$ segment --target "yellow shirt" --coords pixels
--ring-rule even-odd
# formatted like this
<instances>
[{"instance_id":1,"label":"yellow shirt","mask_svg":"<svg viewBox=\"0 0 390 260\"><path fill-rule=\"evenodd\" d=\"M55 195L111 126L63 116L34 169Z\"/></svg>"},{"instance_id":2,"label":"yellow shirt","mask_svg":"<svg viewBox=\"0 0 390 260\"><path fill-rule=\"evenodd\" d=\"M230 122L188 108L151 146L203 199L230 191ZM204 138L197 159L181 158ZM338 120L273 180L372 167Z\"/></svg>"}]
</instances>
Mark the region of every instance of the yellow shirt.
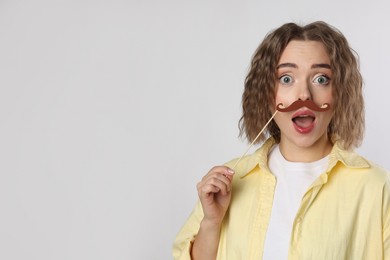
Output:
<instances>
[{"instance_id":1,"label":"yellow shirt","mask_svg":"<svg viewBox=\"0 0 390 260\"><path fill-rule=\"evenodd\" d=\"M390 180L388 172L374 165L355 153L343 150L336 142L330 154L328 169L310 186L303 198L295 218L291 234L288 260L357 259L371 260L378 259L390 259ZM230 260L260 260L262 257L267 228L270 219L276 180L269 170L267 164L268 153L274 143L273 139L269 139L254 154L244 157L235 170L236 174L233 181L232 198L229 208L222 225L217 259ZM173 255L176 260L191 259L189 254L191 245L199 229L203 214L199 201L194 210L177 236L173 248ZM235 160L225 164L231 167L235 164Z\"/></svg>"}]
</instances>

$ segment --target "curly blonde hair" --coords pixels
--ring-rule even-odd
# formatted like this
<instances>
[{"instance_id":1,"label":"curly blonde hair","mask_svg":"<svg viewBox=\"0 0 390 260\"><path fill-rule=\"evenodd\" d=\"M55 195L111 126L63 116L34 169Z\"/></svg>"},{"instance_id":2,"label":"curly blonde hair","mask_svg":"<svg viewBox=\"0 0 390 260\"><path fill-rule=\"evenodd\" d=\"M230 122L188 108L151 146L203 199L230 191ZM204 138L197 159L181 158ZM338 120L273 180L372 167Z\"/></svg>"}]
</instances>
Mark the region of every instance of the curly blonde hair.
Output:
<instances>
[{"instance_id":1,"label":"curly blonde hair","mask_svg":"<svg viewBox=\"0 0 390 260\"><path fill-rule=\"evenodd\" d=\"M285 48L291 40L304 40L317 41L323 43L330 58L333 78L334 115L328 127L328 136L333 142L339 140L344 149L360 146L364 132L364 102L362 93L363 81L359 70L358 55L352 50L343 34L335 28L324 22L318 21L304 26L300 26L294 23L287 23L269 33L257 49L252 59L249 72L245 80L245 87L242 99L243 114L239 122L240 136L245 135L249 142L253 141L260 130L266 123L272 115L271 108L275 101L276 67ZM273 120L268 126L265 132L256 143L263 141L269 135L273 136L276 142L280 142L280 130Z\"/></svg>"}]
</instances>

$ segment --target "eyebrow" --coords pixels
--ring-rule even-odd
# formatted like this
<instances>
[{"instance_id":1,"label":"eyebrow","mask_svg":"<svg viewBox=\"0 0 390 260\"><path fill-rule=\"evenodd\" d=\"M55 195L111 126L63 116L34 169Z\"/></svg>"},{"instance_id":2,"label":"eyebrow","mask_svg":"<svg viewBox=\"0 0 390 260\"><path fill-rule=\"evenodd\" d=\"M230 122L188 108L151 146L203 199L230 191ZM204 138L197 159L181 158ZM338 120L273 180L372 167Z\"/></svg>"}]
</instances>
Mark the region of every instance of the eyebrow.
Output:
<instances>
[{"instance_id":1,"label":"eyebrow","mask_svg":"<svg viewBox=\"0 0 390 260\"><path fill-rule=\"evenodd\" d=\"M314 64L310 67L313 68L322 68L331 69L331 66L328 64L324 64L326 63L322 64Z\"/></svg>"},{"instance_id":2,"label":"eyebrow","mask_svg":"<svg viewBox=\"0 0 390 260\"><path fill-rule=\"evenodd\" d=\"M298 66L296 64L292 63L283 63L278 65L277 65L276 69L278 69L286 67L298 68Z\"/></svg>"},{"instance_id":3,"label":"eyebrow","mask_svg":"<svg viewBox=\"0 0 390 260\"><path fill-rule=\"evenodd\" d=\"M292 63L283 63L278 65L277 65L276 69L284 68L285 67L298 68L298 66L296 64ZM313 64L311 67L312 69L317 68L322 68L331 69L331 66L329 64L325 63L322 63L318 64Z\"/></svg>"}]
</instances>

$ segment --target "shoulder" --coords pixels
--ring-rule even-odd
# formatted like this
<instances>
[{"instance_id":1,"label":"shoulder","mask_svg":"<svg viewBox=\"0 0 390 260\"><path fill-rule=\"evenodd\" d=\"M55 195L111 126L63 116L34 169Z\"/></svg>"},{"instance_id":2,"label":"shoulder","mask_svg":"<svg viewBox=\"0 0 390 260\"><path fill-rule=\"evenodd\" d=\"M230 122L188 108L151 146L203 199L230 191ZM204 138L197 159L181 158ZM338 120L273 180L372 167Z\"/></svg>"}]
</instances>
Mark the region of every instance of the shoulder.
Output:
<instances>
[{"instance_id":1,"label":"shoulder","mask_svg":"<svg viewBox=\"0 0 390 260\"><path fill-rule=\"evenodd\" d=\"M369 160L355 152L351 151L346 151L344 150L340 153L341 155L337 160L334 167L330 172L340 173L340 175L348 176L348 179L354 183L358 183L359 182L365 186L370 186L378 188L380 187L389 186L390 182L390 172L386 169L374 162Z\"/></svg>"},{"instance_id":2,"label":"shoulder","mask_svg":"<svg viewBox=\"0 0 390 260\"><path fill-rule=\"evenodd\" d=\"M348 150L344 150L339 143L336 142L329 156L329 168L327 169L332 169L333 167L340 168L340 167L345 169L349 172L354 172L369 173L378 177L386 179L389 175L389 171L385 169L379 165L367 159L356 152Z\"/></svg>"},{"instance_id":3,"label":"shoulder","mask_svg":"<svg viewBox=\"0 0 390 260\"><path fill-rule=\"evenodd\" d=\"M267 168L268 160L268 156L269 152L275 143L274 138L270 138L264 142L254 153L238 158L236 158L224 164L225 165L235 170L236 174L241 177L245 176L247 174L253 170L257 165L261 168Z\"/></svg>"},{"instance_id":4,"label":"shoulder","mask_svg":"<svg viewBox=\"0 0 390 260\"><path fill-rule=\"evenodd\" d=\"M361 172L367 174L370 178L383 184L390 183L390 174L389 170L386 169L380 165L374 162L363 157L356 153L354 153L354 156L356 156L356 159L363 160L367 163L368 167L362 167Z\"/></svg>"}]
</instances>

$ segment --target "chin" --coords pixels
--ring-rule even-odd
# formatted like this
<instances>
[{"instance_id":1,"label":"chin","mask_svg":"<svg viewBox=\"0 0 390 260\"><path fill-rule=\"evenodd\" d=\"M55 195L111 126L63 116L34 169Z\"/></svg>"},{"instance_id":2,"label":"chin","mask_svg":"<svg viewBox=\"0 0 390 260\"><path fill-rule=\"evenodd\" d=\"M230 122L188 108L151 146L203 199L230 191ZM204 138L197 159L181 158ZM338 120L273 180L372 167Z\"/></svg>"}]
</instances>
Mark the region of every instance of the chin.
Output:
<instances>
[{"instance_id":1,"label":"chin","mask_svg":"<svg viewBox=\"0 0 390 260\"><path fill-rule=\"evenodd\" d=\"M330 142L326 135L321 135L323 136L303 136L302 138L298 138L296 141L297 146L304 148L312 148L316 146L325 146Z\"/></svg>"}]
</instances>

